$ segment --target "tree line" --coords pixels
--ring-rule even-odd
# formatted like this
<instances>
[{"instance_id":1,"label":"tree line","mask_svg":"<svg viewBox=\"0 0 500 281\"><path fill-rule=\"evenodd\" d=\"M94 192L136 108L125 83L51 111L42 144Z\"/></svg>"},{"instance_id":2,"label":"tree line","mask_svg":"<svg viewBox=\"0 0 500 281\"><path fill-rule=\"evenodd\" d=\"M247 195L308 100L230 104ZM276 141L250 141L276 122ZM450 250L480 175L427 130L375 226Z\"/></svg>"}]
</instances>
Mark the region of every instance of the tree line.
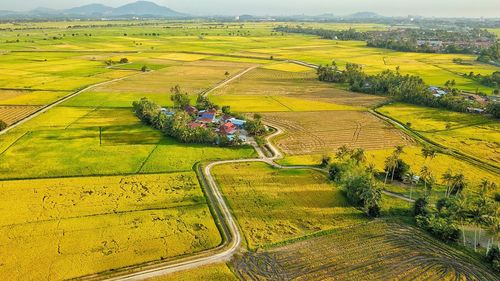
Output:
<instances>
[{"instance_id":1,"label":"tree line","mask_svg":"<svg viewBox=\"0 0 500 281\"><path fill-rule=\"evenodd\" d=\"M320 65L317 70L317 75L319 80L324 82L339 83L348 83L350 91L387 96L395 100L413 104L447 109L462 112L467 112L467 108L475 105L466 100L460 95L458 90L451 89L451 93L441 97L434 97L428 86L419 76L411 75L402 75L399 71L399 66L395 71L391 70L386 70L378 74L372 75L366 74L363 70L361 65L350 63L346 64L345 70L340 70L335 61L330 65L324 66Z\"/></svg>"},{"instance_id":2,"label":"tree line","mask_svg":"<svg viewBox=\"0 0 500 281\"><path fill-rule=\"evenodd\" d=\"M402 29L383 31L358 31L351 28L344 30L331 30L320 28L316 28L297 26L293 27L287 26L280 26L274 29L275 32L280 32L304 34L315 35L323 39L344 41L351 40L366 41L368 47L384 48L403 52L442 53L469 54L475 54L483 49L475 44L477 40L487 40L493 44L496 40L496 35L486 30L476 28L468 31L452 31L436 29ZM431 46L429 41L441 41L440 45ZM423 43L418 42L423 39Z\"/></svg>"}]
</instances>

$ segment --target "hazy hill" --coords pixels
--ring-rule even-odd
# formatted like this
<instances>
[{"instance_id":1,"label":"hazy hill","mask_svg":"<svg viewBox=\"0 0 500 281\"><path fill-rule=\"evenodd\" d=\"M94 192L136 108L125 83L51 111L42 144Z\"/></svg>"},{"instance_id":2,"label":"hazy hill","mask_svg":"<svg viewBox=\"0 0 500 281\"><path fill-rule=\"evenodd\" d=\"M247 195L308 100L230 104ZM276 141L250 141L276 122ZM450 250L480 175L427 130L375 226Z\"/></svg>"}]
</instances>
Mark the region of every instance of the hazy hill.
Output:
<instances>
[{"instance_id":1,"label":"hazy hill","mask_svg":"<svg viewBox=\"0 0 500 281\"><path fill-rule=\"evenodd\" d=\"M158 5L152 2L144 1L138 1L133 3L128 4L115 8L100 4L91 4L64 10L49 9L41 7L28 12L0 11L0 17L7 18L71 18L76 17L99 18L105 17L110 18L144 17L169 18L178 18L187 17L187 15L173 10L167 7Z\"/></svg>"}]
</instances>

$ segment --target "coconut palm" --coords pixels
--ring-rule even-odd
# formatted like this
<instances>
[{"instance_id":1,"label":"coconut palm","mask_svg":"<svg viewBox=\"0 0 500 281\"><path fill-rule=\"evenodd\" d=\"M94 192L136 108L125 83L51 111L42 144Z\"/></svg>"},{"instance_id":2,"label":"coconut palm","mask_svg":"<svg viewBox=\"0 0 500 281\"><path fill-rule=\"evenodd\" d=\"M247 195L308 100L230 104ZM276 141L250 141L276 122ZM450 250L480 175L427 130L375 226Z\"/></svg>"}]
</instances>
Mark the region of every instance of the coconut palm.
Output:
<instances>
[{"instance_id":1,"label":"coconut palm","mask_svg":"<svg viewBox=\"0 0 500 281\"><path fill-rule=\"evenodd\" d=\"M437 153L435 149L426 146L422 148L422 154L425 160L427 161L428 158L433 159L436 157Z\"/></svg>"},{"instance_id":2,"label":"coconut palm","mask_svg":"<svg viewBox=\"0 0 500 281\"><path fill-rule=\"evenodd\" d=\"M352 152L351 159L353 159L357 163L361 163L366 161L366 157L364 149L360 148L357 149L353 151L355 152Z\"/></svg>"},{"instance_id":3,"label":"coconut palm","mask_svg":"<svg viewBox=\"0 0 500 281\"><path fill-rule=\"evenodd\" d=\"M398 158L393 154L391 154L386 160L385 162L386 172L384 183L384 187L387 183L388 177L391 170L395 170L396 166L397 166Z\"/></svg>"},{"instance_id":4,"label":"coconut palm","mask_svg":"<svg viewBox=\"0 0 500 281\"><path fill-rule=\"evenodd\" d=\"M432 189L433 184L435 183L435 179L431 171L428 166L424 165L421 169L420 171L421 179L422 179L424 183L424 187L426 191L426 196L430 196L430 193Z\"/></svg>"},{"instance_id":5,"label":"coconut palm","mask_svg":"<svg viewBox=\"0 0 500 281\"><path fill-rule=\"evenodd\" d=\"M409 171L411 172L406 173L403 178L403 182L407 184L410 184L410 199L412 199L413 190L414 186L418 185L420 179L413 171Z\"/></svg>"},{"instance_id":6,"label":"coconut palm","mask_svg":"<svg viewBox=\"0 0 500 281\"><path fill-rule=\"evenodd\" d=\"M335 154L337 159L342 160L344 160L347 156L352 154L352 150L346 145L342 145L342 146L338 148L336 154Z\"/></svg>"},{"instance_id":7,"label":"coconut palm","mask_svg":"<svg viewBox=\"0 0 500 281\"><path fill-rule=\"evenodd\" d=\"M448 197L449 197L451 189L451 183L453 179L453 173L451 169L448 169L442 176L442 178L446 184L447 189L446 190L445 196Z\"/></svg>"},{"instance_id":8,"label":"coconut palm","mask_svg":"<svg viewBox=\"0 0 500 281\"><path fill-rule=\"evenodd\" d=\"M462 191L466 188L467 184L465 177L463 173L458 173L452 177L452 183L451 187L450 194L454 194L456 195L462 193Z\"/></svg>"},{"instance_id":9,"label":"coconut palm","mask_svg":"<svg viewBox=\"0 0 500 281\"><path fill-rule=\"evenodd\" d=\"M469 214L469 210L467 197L463 196L457 196L453 202L452 209L453 218L459 220L461 228L463 240L463 243L464 247L466 243L465 231L465 227L464 223L467 218Z\"/></svg>"}]
</instances>

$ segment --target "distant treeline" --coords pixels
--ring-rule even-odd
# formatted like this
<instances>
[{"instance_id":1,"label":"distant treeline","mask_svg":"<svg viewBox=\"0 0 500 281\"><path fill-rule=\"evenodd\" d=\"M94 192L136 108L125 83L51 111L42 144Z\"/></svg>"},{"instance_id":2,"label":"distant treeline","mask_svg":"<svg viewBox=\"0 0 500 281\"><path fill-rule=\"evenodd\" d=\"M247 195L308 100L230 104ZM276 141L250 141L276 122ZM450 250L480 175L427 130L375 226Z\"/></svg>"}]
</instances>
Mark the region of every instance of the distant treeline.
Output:
<instances>
[{"instance_id":1,"label":"distant treeline","mask_svg":"<svg viewBox=\"0 0 500 281\"><path fill-rule=\"evenodd\" d=\"M475 102L472 103L459 94L459 90L451 89L450 93L441 97L434 97L429 87L420 77L412 75L402 75L398 71L386 70L381 73L374 75L370 75L365 73L360 65L347 63L345 70L340 70L334 61L332 65L320 66L317 71L318 79L321 81L335 83L348 83L350 91L387 96L395 100L408 103L439 108L462 112L466 112L469 107L480 106ZM493 103L487 110L497 118L500 117L498 108L500 104Z\"/></svg>"},{"instance_id":2,"label":"distant treeline","mask_svg":"<svg viewBox=\"0 0 500 281\"><path fill-rule=\"evenodd\" d=\"M490 87L495 88L495 94L498 94L498 90L500 86L500 71L496 71L490 75L473 74L475 73L473 71L468 74L464 76L466 77L477 81L481 84Z\"/></svg>"},{"instance_id":3,"label":"distant treeline","mask_svg":"<svg viewBox=\"0 0 500 281\"><path fill-rule=\"evenodd\" d=\"M493 63L500 66L500 43L497 42L497 43L491 46L490 48L482 50L477 60L481 62L488 63Z\"/></svg>"},{"instance_id":4,"label":"distant treeline","mask_svg":"<svg viewBox=\"0 0 500 281\"><path fill-rule=\"evenodd\" d=\"M321 29L309 28L295 27L281 26L274 29L274 31L278 32L295 33L315 35L321 37L322 39L337 40L347 41L348 40L355 40L364 41L368 40L368 33L356 31L355 29L339 30L333 30Z\"/></svg>"},{"instance_id":5,"label":"distant treeline","mask_svg":"<svg viewBox=\"0 0 500 281\"><path fill-rule=\"evenodd\" d=\"M443 53L472 54L480 52L483 47L475 41L485 42L493 44L496 40L496 35L485 30L477 29L473 29L469 31L454 31L426 29L403 29L384 31L368 31L364 32L353 29L341 30L331 30L319 28L306 28L299 26L294 27L286 26L279 26L273 30L279 32L295 33L315 35L323 39L336 40L353 40L366 41L369 47L385 48L398 51L411 52L436 53L438 52Z\"/></svg>"}]
</instances>

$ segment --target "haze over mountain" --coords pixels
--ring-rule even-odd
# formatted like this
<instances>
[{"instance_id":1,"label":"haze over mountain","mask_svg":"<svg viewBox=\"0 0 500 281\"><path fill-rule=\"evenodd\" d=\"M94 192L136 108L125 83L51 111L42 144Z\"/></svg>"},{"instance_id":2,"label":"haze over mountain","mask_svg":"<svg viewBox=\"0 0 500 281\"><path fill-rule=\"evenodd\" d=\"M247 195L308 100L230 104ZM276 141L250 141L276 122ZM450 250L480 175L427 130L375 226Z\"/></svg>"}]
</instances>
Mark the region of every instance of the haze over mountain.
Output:
<instances>
[{"instance_id":1,"label":"haze over mountain","mask_svg":"<svg viewBox=\"0 0 500 281\"><path fill-rule=\"evenodd\" d=\"M421 0L417 1L411 0L358 0L354 1L350 0L268 0L150 0L158 4L187 14L198 15L239 15L243 14L260 15L318 15L325 14L346 15L364 11L374 12L386 16L405 16L409 14L430 17L434 16L455 17L500 17L500 7L497 0L479 0L475 1L459 0ZM97 3L110 7L117 7L132 2L133 0L126 1L122 0L18 0L14 1L0 1L0 10L8 10L21 11L32 10L38 7L45 7L58 10L70 9L74 7ZM92 5L89 10L96 8L100 12L107 11L101 6Z\"/></svg>"},{"instance_id":2,"label":"haze over mountain","mask_svg":"<svg viewBox=\"0 0 500 281\"><path fill-rule=\"evenodd\" d=\"M138 1L115 8L101 4L95 3L72 8L61 10L41 7L25 12L0 11L0 16L7 16L11 15L20 17L24 16L39 17L51 16L70 17L76 16L89 17L126 17L139 16L144 17L149 16L153 17L178 18L187 16L186 14L180 13L169 8L157 4L153 2L145 1Z\"/></svg>"}]
</instances>

